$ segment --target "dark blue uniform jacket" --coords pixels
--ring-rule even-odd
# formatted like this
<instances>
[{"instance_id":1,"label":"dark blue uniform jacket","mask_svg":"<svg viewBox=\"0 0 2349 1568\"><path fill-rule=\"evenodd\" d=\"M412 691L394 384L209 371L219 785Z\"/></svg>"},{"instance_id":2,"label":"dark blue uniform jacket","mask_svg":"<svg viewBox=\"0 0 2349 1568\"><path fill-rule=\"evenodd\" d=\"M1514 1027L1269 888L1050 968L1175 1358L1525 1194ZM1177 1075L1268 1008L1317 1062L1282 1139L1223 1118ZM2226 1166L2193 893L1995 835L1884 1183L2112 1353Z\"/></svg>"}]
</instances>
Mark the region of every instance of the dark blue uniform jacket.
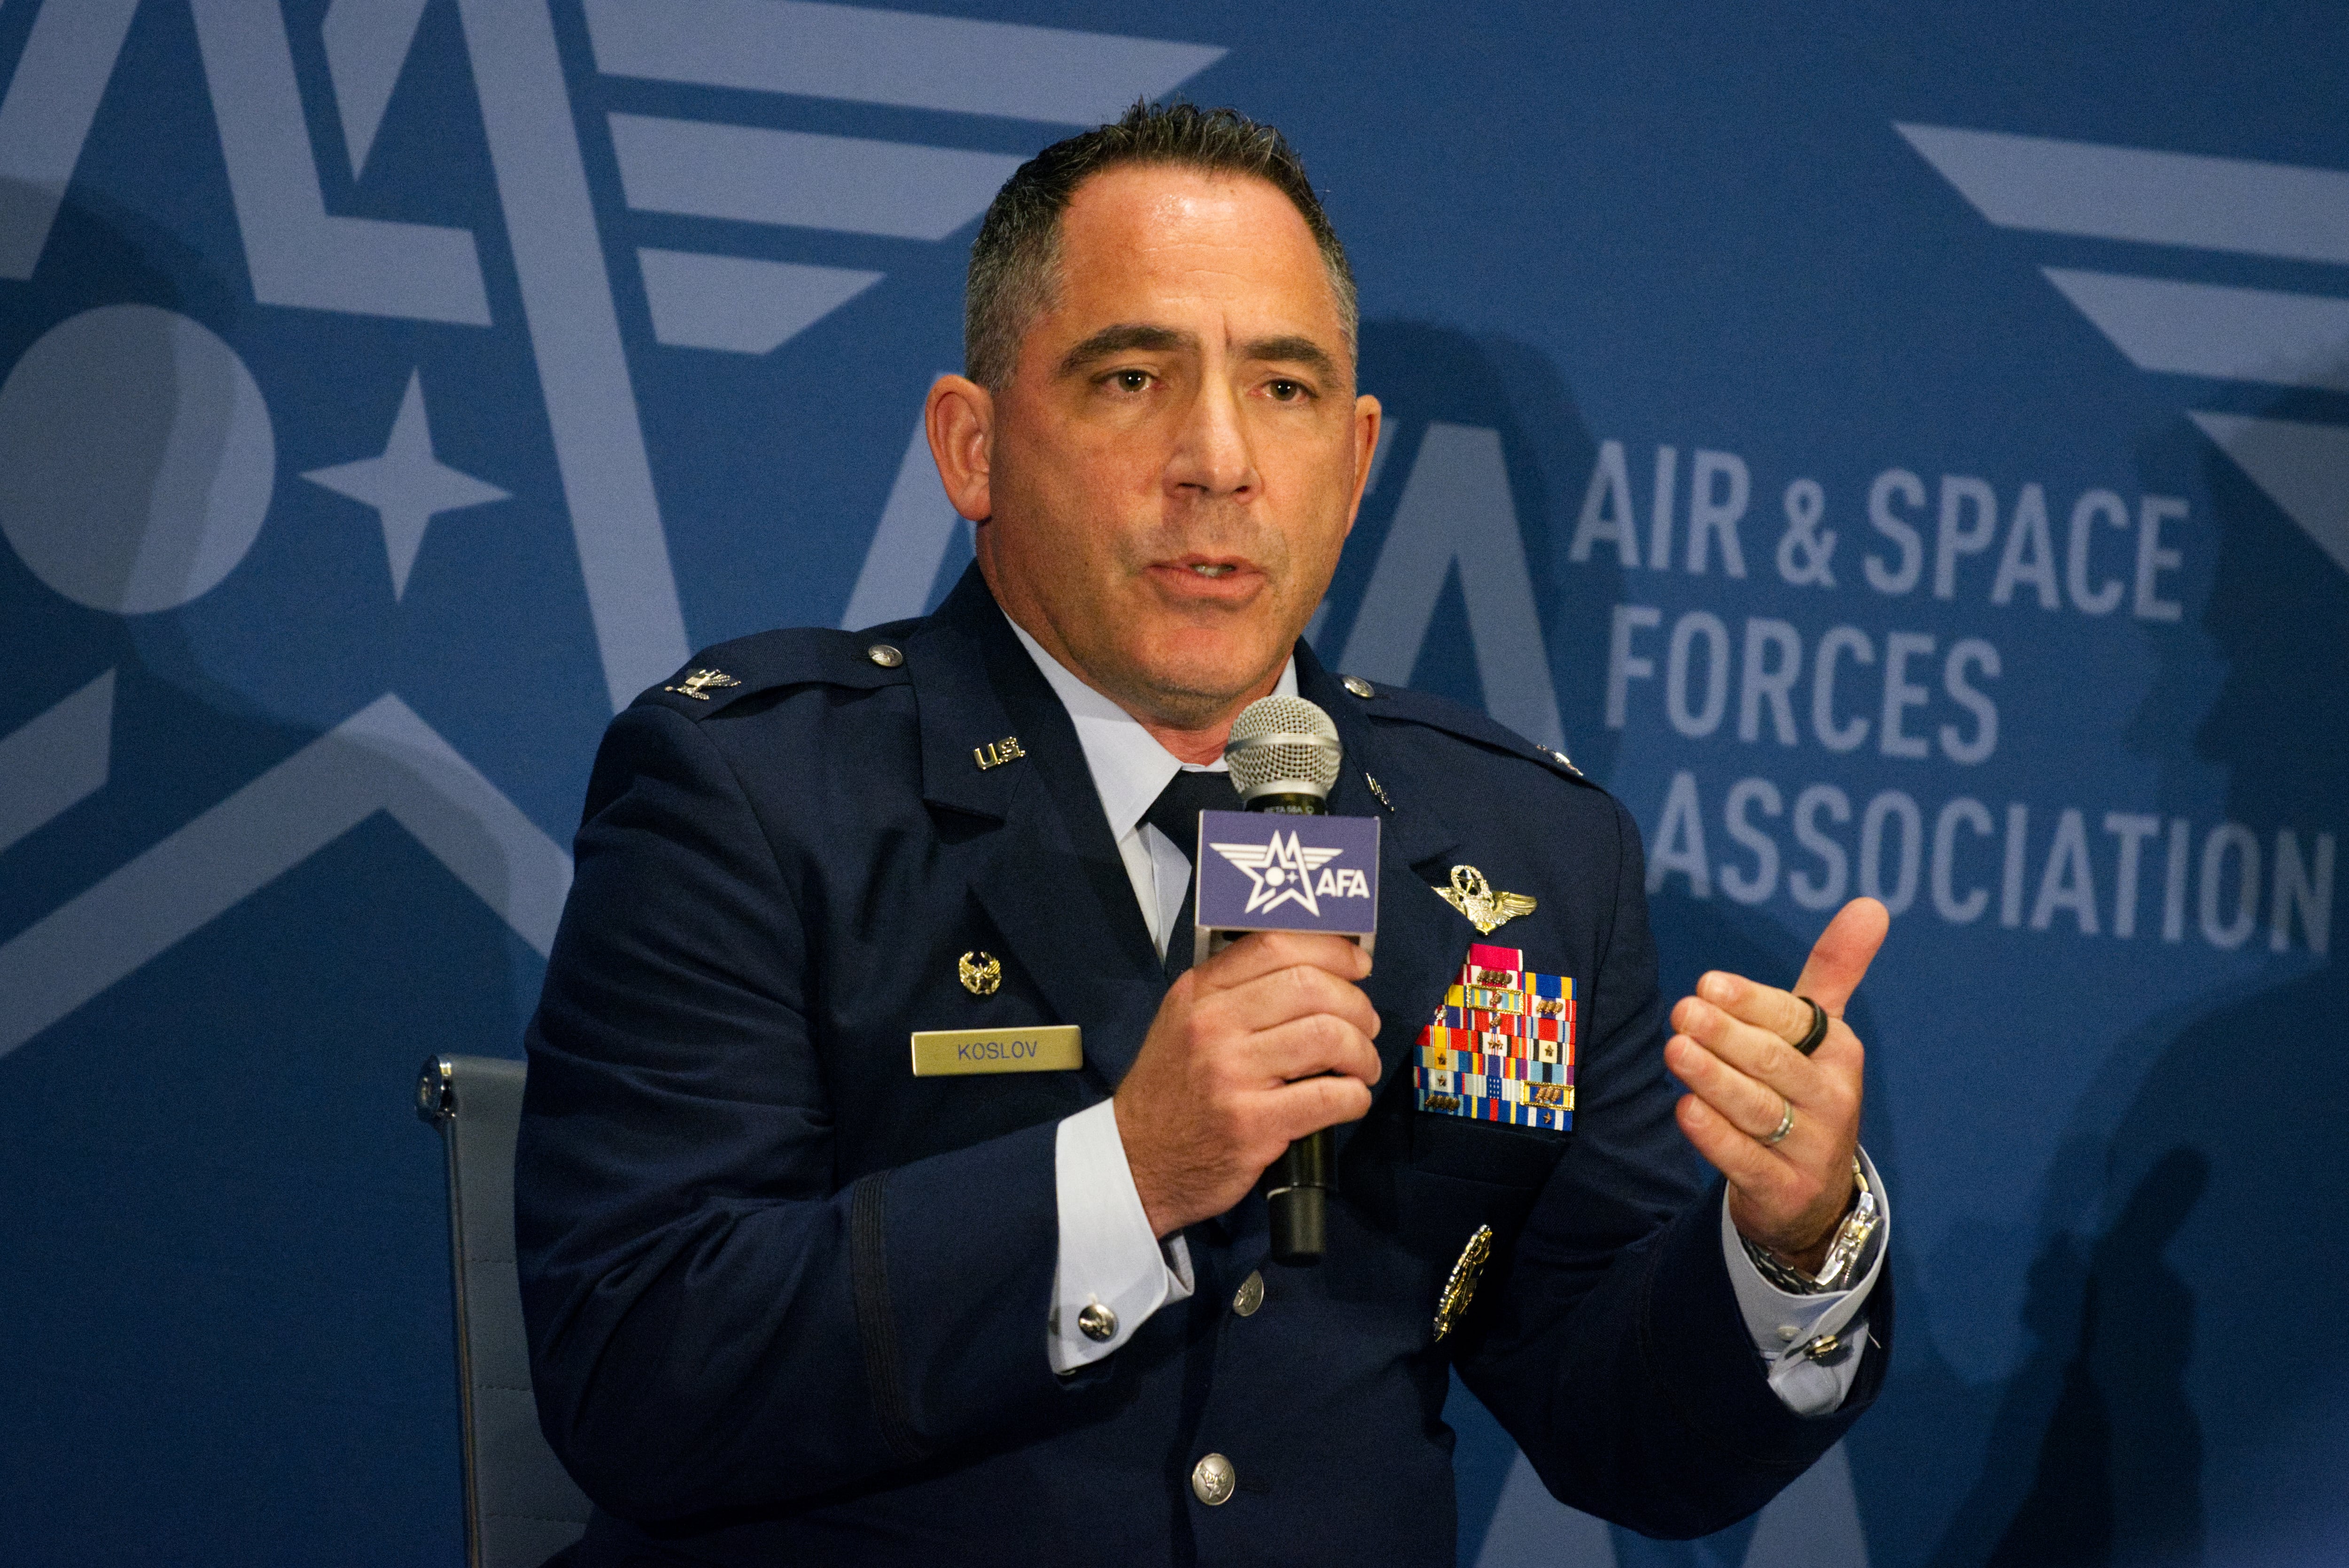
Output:
<instances>
[{"instance_id":1,"label":"dark blue uniform jacket","mask_svg":"<svg viewBox=\"0 0 2349 1568\"><path fill-rule=\"evenodd\" d=\"M1341 1130L1328 1257L1313 1268L1271 1264L1260 1198L1186 1233L1198 1285L1102 1362L1063 1379L1047 1363L1045 1323L1056 1260L1055 1123L1111 1094L1139 1047L1166 985L1069 717L972 571L935 616L861 634L799 629L721 645L696 660L740 682L696 697L657 689L615 719L596 761L576 849L576 877L533 1026L516 1186L519 1253L538 1406L547 1439L598 1508L577 1563L1453 1563L1452 1435L1440 1415L1454 1365L1565 1501L1655 1535L1709 1532L1755 1510L1841 1436L1880 1382L1884 1350L1869 1348L1853 1397L1830 1418L1798 1418L1772 1394L1734 1301L1719 1240L1720 1185L1701 1191L1675 1124L1636 829L1623 809L1551 755L1464 708L1396 688L1356 697L1299 645L1298 687L1336 720L1347 758L1330 808L1384 820L1374 1001L1385 1073L1370 1117ZM1464 861L1540 907L1483 940L1524 949L1528 968L1572 976L1582 1004L1573 1131L1527 1131L1414 1109L1412 1052L1475 933L1433 889ZM914 1078L911 1030L1077 1023L1086 1060L1078 1071ZM1437 1345L1433 1310L1463 1243L1489 1222L1498 1243L1463 1328ZM1198 1457L1228 1455L1238 1490L1211 1509L1187 1485ZM1002 960L1000 989L980 998L957 981L957 957L975 950ZM1010 736L1025 757L981 769L973 750ZM1265 1305L1241 1318L1233 1293L1259 1269ZM1875 1338L1889 1337L1889 1280L1870 1303Z\"/></svg>"}]
</instances>

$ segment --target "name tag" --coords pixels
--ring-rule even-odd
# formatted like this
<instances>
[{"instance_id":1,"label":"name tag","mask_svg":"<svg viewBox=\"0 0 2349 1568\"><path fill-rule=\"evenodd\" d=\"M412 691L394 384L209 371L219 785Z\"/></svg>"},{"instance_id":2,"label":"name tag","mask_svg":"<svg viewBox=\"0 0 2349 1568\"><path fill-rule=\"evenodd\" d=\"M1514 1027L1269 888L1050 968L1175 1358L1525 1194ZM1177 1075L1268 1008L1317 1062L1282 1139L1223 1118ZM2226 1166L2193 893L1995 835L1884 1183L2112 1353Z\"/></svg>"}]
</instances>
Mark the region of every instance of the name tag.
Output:
<instances>
[{"instance_id":1,"label":"name tag","mask_svg":"<svg viewBox=\"0 0 2349 1568\"><path fill-rule=\"evenodd\" d=\"M1071 1025L989 1030L916 1031L911 1035L912 1073L918 1077L1070 1070L1082 1066L1081 1027Z\"/></svg>"}]
</instances>

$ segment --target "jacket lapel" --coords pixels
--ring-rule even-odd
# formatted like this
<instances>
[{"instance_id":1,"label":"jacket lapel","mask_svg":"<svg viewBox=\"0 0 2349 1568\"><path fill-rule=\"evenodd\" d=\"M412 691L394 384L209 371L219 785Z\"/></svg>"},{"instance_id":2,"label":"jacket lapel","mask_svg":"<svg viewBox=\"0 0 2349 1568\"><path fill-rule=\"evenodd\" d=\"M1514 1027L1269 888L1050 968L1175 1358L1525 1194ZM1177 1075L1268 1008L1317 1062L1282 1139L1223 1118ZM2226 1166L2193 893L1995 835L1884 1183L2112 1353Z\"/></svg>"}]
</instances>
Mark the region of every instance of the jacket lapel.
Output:
<instances>
[{"instance_id":1,"label":"jacket lapel","mask_svg":"<svg viewBox=\"0 0 2349 1568\"><path fill-rule=\"evenodd\" d=\"M1381 821L1378 933L1373 972L1362 985L1383 1020L1377 1045L1383 1067L1382 1087L1410 1057L1419 1036L1464 962L1474 933L1468 923L1433 890L1445 879L1460 838L1432 800L1401 798L1391 811L1371 794L1367 780L1380 772L1380 736L1361 712L1362 700L1352 696L1322 666L1309 645L1299 642L1296 655L1299 695L1321 706L1336 723L1345 751L1345 762L1329 804L1333 814L1373 816Z\"/></svg>"},{"instance_id":2,"label":"jacket lapel","mask_svg":"<svg viewBox=\"0 0 2349 1568\"><path fill-rule=\"evenodd\" d=\"M933 809L967 819L940 828L969 862L971 892L1000 933L1008 950L1061 1020L1081 1026L1087 1069L1112 1090L1136 1054L1164 989L1159 963L1069 715L1011 631L974 565L934 616L905 641L922 735L924 797ZM976 754L1015 737L1021 755L982 769Z\"/></svg>"}]
</instances>

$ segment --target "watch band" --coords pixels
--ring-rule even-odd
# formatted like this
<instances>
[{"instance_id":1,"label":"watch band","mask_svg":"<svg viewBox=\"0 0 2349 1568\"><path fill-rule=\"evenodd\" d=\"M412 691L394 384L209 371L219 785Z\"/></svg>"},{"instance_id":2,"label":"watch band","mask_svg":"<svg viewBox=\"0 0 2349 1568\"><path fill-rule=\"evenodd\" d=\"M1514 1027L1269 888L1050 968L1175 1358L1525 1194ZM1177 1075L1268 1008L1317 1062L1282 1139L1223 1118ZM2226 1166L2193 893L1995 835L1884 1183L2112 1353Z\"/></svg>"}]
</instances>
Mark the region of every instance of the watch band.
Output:
<instances>
[{"instance_id":1,"label":"watch band","mask_svg":"<svg viewBox=\"0 0 2349 1568\"><path fill-rule=\"evenodd\" d=\"M1880 1221L1880 1207L1857 1156L1852 1162L1855 1192L1819 1269L1812 1275L1796 1269L1740 1233L1740 1242L1755 1268L1771 1285L1790 1295L1822 1295L1848 1288L1855 1268Z\"/></svg>"}]
</instances>

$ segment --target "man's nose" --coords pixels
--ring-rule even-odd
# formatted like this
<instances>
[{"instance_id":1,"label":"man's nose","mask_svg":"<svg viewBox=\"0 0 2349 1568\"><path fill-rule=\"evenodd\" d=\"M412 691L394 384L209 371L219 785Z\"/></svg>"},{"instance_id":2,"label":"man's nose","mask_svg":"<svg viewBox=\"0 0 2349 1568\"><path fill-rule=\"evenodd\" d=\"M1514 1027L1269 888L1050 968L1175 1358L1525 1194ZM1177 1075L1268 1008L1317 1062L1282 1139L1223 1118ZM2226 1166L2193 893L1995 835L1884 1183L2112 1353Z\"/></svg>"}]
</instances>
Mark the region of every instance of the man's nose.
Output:
<instances>
[{"instance_id":1,"label":"man's nose","mask_svg":"<svg viewBox=\"0 0 2349 1568\"><path fill-rule=\"evenodd\" d=\"M1257 482L1238 395L1222 377L1207 377L1192 401L1180 428L1165 477L1171 489L1193 490L1216 499L1250 491Z\"/></svg>"}]
</instances>

